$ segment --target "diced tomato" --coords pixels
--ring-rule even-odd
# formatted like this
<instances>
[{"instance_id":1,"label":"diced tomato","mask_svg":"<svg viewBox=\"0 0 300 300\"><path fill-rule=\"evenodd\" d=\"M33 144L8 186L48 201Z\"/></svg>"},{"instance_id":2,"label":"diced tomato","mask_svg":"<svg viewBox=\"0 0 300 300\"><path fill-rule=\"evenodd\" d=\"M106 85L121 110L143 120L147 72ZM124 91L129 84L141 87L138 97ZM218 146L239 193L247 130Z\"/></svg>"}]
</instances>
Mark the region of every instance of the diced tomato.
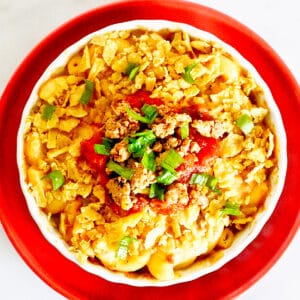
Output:
<instances>
[{"instance_id":1,"label":"diced tomato","mask_svg":"<svg viewBox=\"0 0 300 300\"><path fill-rule=\"evenodd\" d=\"M81 153L82 155L86 160L89 166L95 170L100 172L104 172L106 165L106 164L108 157L104 155L98 154L95 152L94 148L94 144L101 144L102 142L102 132L95 134L90 140L84 141L81 144Z\"/></svg>"},{"instance_id":2,"label":"diced tomato","mask_svg":"<svg viewBox=\"0 0 300 300\"><path fill-rule=\"evenodd\" d=\"M178 180L179 182L184 183L188 183L193 173L198 173L202 172L204 167L200 164L197 162L195 162L195 155L190 153L185 156L184 157L184 163L179 166L176 170L180 175L180 177Z\"/></svg>"},{"instance_id":3,"label":"diced tomato","mask_svg":"<svg viewBox=\"0 0 300 300\"><path fill-rule=\"evenodd\" d=\"M134 203L132 208L127 211L122 209L120 206L111 200L110 200L108 204L113 211L113 212L119 216L124 217L134 213L140 212L144 207L148 205L149 201L148 203L149 198L147 197L142 196L138 196L137 202Z\"/></svg>"},{"instance_id":4,"label":"diced tomato","mask_svg":"<svg viewBox=\"0 0 300 300\"><path fill-rule=\"evenodd\" d=\"M102 169L104 170L100 170L102 171L98 173L98 182L104 187L105 187L109 179L106 173L105 174L105 169Z\"/></svg>"},{"instance_id":5,"label":"diced tomato","mask_svg":"<svg viewBox=\"0 0 300 300\"><path fill-rule=\"evenodd\" d=\"M121 217L127 216L127 211L124 210L118 205L110 199L109 203L108 204L108 205L112 210L115 214Z\"/></svg>"},{"instance_id":6,"label":"diced tomato","mask_svg":"<svg viewBox=\"0 0 300 300\"><path fill-rule=\"evenodd\" d=\"M178 181L183 183L187 183L190 179L193 173L200 173L204 170L206 165L212 160L216 158L218 155L219 148L218 144L218 140L213 138L205 137L198 133L194 128L190 128L190 132L189 136L193 141L197 142L200 147L200 151L194 154L188 153L184 158L184 163L179 166L175 171L180 172L180 177ZM195 157L196 156L197 160L195 163Z\"/></svg>"},{"instance_id":7,"label":"diced tomato","mask_svg":"<svg viewBox=\"0 0 300 300\"><path fill-rule=\"evenodd\" d=\"M193 104L183 108L182 111L185 113L189 114L193 120L195 119L199 119L201 116L201 108L200 104Z\"/></svg>"},{"instance_id":8,"label":"diced tomato","mask_svg":"<svg viewBox=\"0 0 300 300\"><path fill-rule=\"evenodd\" d=\"M185 208L185 205L179 203L175 204L170 204L163 200L153 199L152 199L150 203L150 207L156 212L160 214L163 214L168 215L172 213L174 213Z\"/></svg>"},{"instance_id":9,"label":"diced tomato","mask_svg":"<svg viewBox=\"0 0 300 300\"><path fill-rule=\"evenodd\" d=\"M202 104L193 104L188 106L187 106L182 109L181 111L190 115L193 120L197 119L206 120L212 120L212 117L206 112L204 112L204 110L201 105Z\"/></svg>"},{"instance_id":10,"label":"diced tomato","mask_svg":"<svg viewBox=\"0 0 300 300\"><path fill-rule=\"evenodd\" d=\"M133 207L129 210L129 214L138 212L140 211L149 204L149 199L146 195L146 197L142 196L138 196L138 198L137 202L133 204Z\"/></svg>"},{"instance_id":11,"label":"diced tomato","mask_svg":"<svg viewBox=\"0 0 300 300\"><path fill-rule=\"evenodd\" d=\"M144 104L153 105L154 105L158 106L163 104L163 102L161 99L157 98L150 98L150 94L146 92L142 91L137 91L137 92L131 95L127 96L126 100L130 105L132 108L136 108L140 110Z\"/></svg>"},{"instance_id":12,"label":"diced tomato","mask_svg":"<svg viewBox=\"0 0 300 300\"><path fill-rule=\"evenodd\" d=\"M126 98L126 101L130 104L131 108L136 108L140 110L143 104L138 96L136 95L138 93L134 93L136 94L128 95Z\"/></svg>"},{"instance_id":13,"label":"diced tomato","mask_svg":"<svg viewBox=\"0 0 300 300\"><path fill-rule=\"evenodd\" d=\"M150 99L146 99L145 103L149 105L152 105L159 106L163 104L163 101L161 99L157 98L148 98Z\"/></svg>"},{"instance_id":14,"label":"diced tomato","mask_svg":"<svg viewBox=\"0 0 300 300\"><path fill-rule=\"evenodd\" d=\"M207 159L211 157L215 157L218 154L219 146L218 140L214 138L208 137L203 136L199 133L194 128L190 128L190 132L189 135L192 140L196 142L197 142L200 147L200 152L196 153L199 163L199 164L203 164L203 162Z\"/></svg>"}]
</instances>

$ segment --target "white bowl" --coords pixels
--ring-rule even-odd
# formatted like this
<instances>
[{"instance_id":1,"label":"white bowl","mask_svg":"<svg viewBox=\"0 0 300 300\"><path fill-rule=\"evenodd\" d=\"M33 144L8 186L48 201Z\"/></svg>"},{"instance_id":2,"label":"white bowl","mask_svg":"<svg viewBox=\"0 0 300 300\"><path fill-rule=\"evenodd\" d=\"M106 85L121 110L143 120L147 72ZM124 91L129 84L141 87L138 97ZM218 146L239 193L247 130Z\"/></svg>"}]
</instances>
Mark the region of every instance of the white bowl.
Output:
<instances>
[{"instance_id":1,"label":"white bowl","mask_svg":"<svg viewBox=\"0 0 300 300\"><path fill-rule=\"evenodd\" d=\"M281 116L270 91L268 87L256 70L240 53L230 46L211 34L186 24L162 20L137 20L116 24L104 28L96 32L91 33L62 52L49 66L37 82L25 106L17 138L17 160L22 190L25 196L30 213L40 229L45 238L64 256L78 265L85 270L112 282L129 284L135 286L166 286L189 281L200 277L218 269L240 254L258 235L270 217L279 199L284 186L287 164L286 141L286 136L284 127ZM114 272L109 270L104 267L87 262L83 263L78 261L74 253L70 251L68 246L53 227L49 224L47 215L39 209L32 195L29 193L25 178L23 167L23 147L24 149L23 137L25 128L25 120L34 104L38 98L38 91L41 85L60 67L66 65L68 59L86 44L93 36L114 30L135 29L141 27L156 31L166 28L173 29L180 29L185 31L192 36L198 37L217 42L225 49L244 67L252 74L258 84L263 89L270 112L270 116L269 121L272 125L276 134L279 145L277 149L278 165L279 172L271 179L272 185L272 189L265 202L264 209L257 214L253 222L244 230L238 234L231 247L223 251L223 256L219 259L213 262L208 259L194 263L186 269L177 271L180 275L173 280L167 281L160 281L146 277L141 277L131 278L120 272Z\"/></svg>"}]
</instances>

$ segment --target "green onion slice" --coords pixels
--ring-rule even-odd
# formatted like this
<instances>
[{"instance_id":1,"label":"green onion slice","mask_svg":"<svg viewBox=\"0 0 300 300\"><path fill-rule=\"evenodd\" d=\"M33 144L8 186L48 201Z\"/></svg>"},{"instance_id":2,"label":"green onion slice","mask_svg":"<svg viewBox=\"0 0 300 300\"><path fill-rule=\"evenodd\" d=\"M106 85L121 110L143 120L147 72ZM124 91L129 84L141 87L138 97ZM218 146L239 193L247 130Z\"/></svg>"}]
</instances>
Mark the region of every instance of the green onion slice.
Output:
<instances>
[{"instance_id":1,"label":"green onion slice","mask_svg":"<svg viewBox=\"0 0 300 300\"><path fill-rule=\"evenodd\" d=\"M152 123L155 119L157 115L157 109L156 107L152 105L144 104L142 108L141 109L142 111L145 115L149 121L149 123Z\"/></svg>"},{"instance_id":2,"label":"green onion slice","mask_svg":"<svg viewBox=\"0 0 300 300\"><path fill-rule=\"evenodd\" d=\"M144 130L146 131L136 133L132 136L135 137L142 137L145 141L146 142L150 145L152 143L156 141L156 137L152 130Z\"/></svg>"},{"instance_id":3,"label":"green onion slice","mask_svg":"<svg viewBox=\"0 0 300 300\"><path fill-rule=\"evenodd\" d=\"M254 127L254 124L252 120L249 115L245 114L242 115L242 116L237 119L236 124L241 130L245 135L250 134Z\"/></svg>"},{"instance_id":4,"label":"green onion slice","mask_svg":"<svg viewBox=\"0 0 300 300\"><path fill-rule=\"evenodd\" d=\"M208 180L209 176L208 174L200 173L199 174L195 173L194 173L191 178L189 183L192 184L206 185L206 184Z\"/></svg>"},{"instance_id":5,"label":"green onion slice","mask_svg":"<svg viewBox=\"0 0 300 300\"><path fill-rule=\"evenodd\" d=\"M142 157L147 149L147 147L151 145L152 143L156 141L156 137L152 130L145 130L147 131L137 133L131 137L128 138L129 143L128 144L128 151L133 154L134 157Z\"/></svg>"},{"instance_id":6,"label":"green onion slice","mask_svg":"<svg viewBox=\"0 0 300 300\"><path fill-rule=\"evenodd\" d=\"M161 163L161 165L163 168L168 170L172 172L173 171L183 162L183 159L178 152L173 149L170 149L167 153L165 157L163 159Z\"/></svg>"},{"instance_id":7,"label":"green onion slice","mask_svg":"<svg viewBox=\"0 0 300 300\"><path fill-rule=\"evenodd\" d=\"M188 137L189 135L189 123L187 122L185 122L180 128L181 139L184 139Z\"/></svg>"},{"instance_id":8,"label":"green onion slice","mask_svg":"<svg viewBox=\"0 0 300 300\"><path fill-rule=\"evenodd\" d=\"M134 79L138 72L140 68L140 65L135 63L128 63L127 67L125 71L125 73L129 78L131 81L134 80Z\"/></svg>"},{"instance_id":9,"label":"green onion slice","mask_svg":"<svg viewBox=\"0 0 300 300\"><path fill-rule=\"evenodd\" d=\"M194 173L191 178L189 183L192 184L198 184L204 186L204 185L206 186L216 193L220 195L221 193L221 192L217 187L218 179L215 177L211 175L204 173Z\"/></svg>"},{"instance_id":10,"label":"green onion slice","mask_svg":"<svg viewBox=\"0 0 300 300\"><path fill-rule=\"evenodd\" d=\"M131 117L137 121L148 124L152 123L155 119L157 115L157 110L155 106L144 104L142 108L142 112L146 115L143 116L131 109L127 107L126 110L127 114Z\"/></svg>"},{"instance_id":11,"label":"green onion slice","mask_svg":"<svg viewBox=\"0 0 300 300\"><path fill-rule=\"evenodd\" d=\"M109 156L110 155L110 151L105 145L101 144L94 144L94 151L98 154Z\"/></svg>"},{"instance_id":12,"label":"green onion slice","mask_svg":"<svg viewBox=\"0 0 300 300\"><path fill-rule=\"evenodd\" d=\"M221 193L221 192L217 187L218 180L217 178L213 176L209 176L209 177L206 184L207 186L208 187L214 192L220 195Z\"/></svg>"},{"instance_id":13,"label":"green onion slice","mask_svg":"<svg viewBox=\"0 0 300 300\"><path fill-rule=\"evenodd\" d=\"M163 187L156 183L152 184L151 183L149 194L149 198L155 198L160 200L164 200L164 195L165 189Z\"/></svg>"},{"instance_id":14,"label":"green onion slice","mask_svg":"<svg viewBox=\"0 0 300 300\"><path fill-rule=\"evenodd\" d=\"M52 117L56 108L55 106L48 103L47 103L44 108L42 114L42 119L46 120L50 120Z\"/></svg>"},{"instance_id":15,"label":"green onion slice","mask_svg":"<svg viewBox=\"0 0 300 300\"><path fill-rule=\"evenodd\" d=\"M98 154L109 156L110 155L110 151L113 146L113 141L109 139L104 137L103 139L102 137L102 144L94 144L94 151Z\"/></svg>"},{"instance_id":16,"label":"green onion slice","mask_svg":"<svg viewBox=\"0 0 300 300\"><path fill-rule=\"evenodd\" d=\"M86 80L85 83L85 89L82 94L80 99L79 102L86 105L87 104L88 104L90 100L93 95L94 91L94 83L92 81L88 80Z\"/></svg>"},{"instance_id":17,"label":"green onion slice","mask_svg":"<svg viewBox=\"0 0 300 300\"><path fill-rule=\"evenodd\" d=\"M54 170L56 171L53 171L44 177L47 177L51 179L52 183L52 187L54 191L58 190L64 183L65 181L64 177L60 171L58 170Z\"/></svg>"},{"instance_id":18,"label":"green onion slice","mask_svg":"<svg viewBox=\"0 0 300 300\"><path fill-rule=\"evenodd\" d=\"M133 110L129 108L126 108L126 111L128 115L134 119L134 120L139 121L143 123L150 123L147 117L141 115Z\"/></svg>"},{"instance_id":19,"label":"green onion slice","mask_svg":"<svg viewBox=\"0 0 300 300\"><path fill-rule=\"evenodd\" d=\"M128 144L128 149L129 153L132 153L134 158L138 158L143 156L147 148L140 144L139 141L140 140L135 140Z\"/></svg>"},{"instance_id":20,"label":"green onion slice","mask_svg":"<svg viewBox=\"0 0 300 300\"><path fill-rule=\"evenodd\" d=\"M165 170L157 177L157 182L165 185L169 185L175 181L176 179L177 181L177 173L175 171Z\"/></svg>"},{"instance_id":21,"label":"green onion slice","mask_svg":"<svg viewBox=\"0 0 300 300\"><path fill-rule=\"evenodd\" d=\"M222 214L225 214L235 216L239 216L241 215L240 206L239 204L230 202L228 201L223 209L221 210Z\"/></svg>"},{"instance_id":22,"label":"green onion slice","mask_svg":"<svg viewBox=\"0 0 300 300\"><path fill-rule=\"evenodd\" d=\"M109 139L110 138L103 137L102 139L102 143L106 148L111 150L111 147L112 149L114 143L113 140Z\"/></svg>"},{"instance_id":23,"label":"green onion slice","mask_svg":"<svg viewBox=\"0 0 300 300\"><path fill-rule=\"evenodd\" d=\"M191 73L190 73L198 64L198 62L195 62L185 67L184 70L183 76L182 76L185 81L191 84L195 82L195 81L192 77Z\"/></svg>"},{"instance_id":24,"label":"green onion slice","mask_svg":"<svg viewBox=\"0 0 300 300\"><path fill-rule=\"evenodd\" d=\"M129 236L125 236L120 240L116 253L116 257L120 259L125 260L127 257L129 249L130 244L135 240L137 240L134 238Z\"/></svg>"},{"instance_id":25,"label":"green onion slice","mask_svg":"<svg viewBox=\"0 0 300 300\"><path fill-rule=\"evenodd\" d=\"M111 160L106 164L107 168L108 168L116 173L121 176L128 180L130 180L133 175L134 175L134 170L126 167L124 167L115 162Z\"/></svg>"},{"instance_id":26,"label":"green onion slice","mask_svg":"<svg viewBox=\"0 0 300 300\"><path fill-rule=\"evenodd\" d=\"M213 176L209 176L206 184L208 187L212 189L216 188L216 187L218 180L217 178Z\"/></svg>"},{"instance_id":27,"label":"green onion slice","mask_svg":"<svg viewBox=\"0 0 300 300\"><path fill-rule=\"evenodd\" d=\"M145 151L142 158L141 162L144 167L149 170L153 172L155 172L156 166L155 155L153 151Z\"/></svg>"}]
</instances>

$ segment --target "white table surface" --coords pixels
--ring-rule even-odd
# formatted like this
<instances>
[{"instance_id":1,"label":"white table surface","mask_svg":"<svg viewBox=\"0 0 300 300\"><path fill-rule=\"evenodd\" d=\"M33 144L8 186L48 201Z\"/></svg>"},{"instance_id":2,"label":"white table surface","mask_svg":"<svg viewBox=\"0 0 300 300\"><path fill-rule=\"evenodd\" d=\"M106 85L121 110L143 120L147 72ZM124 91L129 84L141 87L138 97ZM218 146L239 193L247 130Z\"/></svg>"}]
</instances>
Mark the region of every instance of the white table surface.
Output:
<instances>
[{"instance_id":1,"label":"white table surface","mask_svg":"<svg viewBox=\"0 0 300 300\"><path fill-rule=\"evenodd\" d=\"M1 56L0 65L0 94L14 71L22 60L39 41L54 29L71 18L100 4L110 2L108 0L0 0L0 52ZM300 83L300 38L299 34L300 26L300 0L286 0L282 1L272 0L200 0L196 2L210 6L224 12L248 26L266 40L284 60ZM22 260L12 246L0 224L0 299L10 300L15 299L28 299L32 300L39 299L65 299L59 294L53 290L38 277L33 272ZM279 260L268 273L248 290L238 297L238 299L245 300L255 299L294 300L300 299L300 237L299 231L288 248Z\"/></svg>"}]
</instances>

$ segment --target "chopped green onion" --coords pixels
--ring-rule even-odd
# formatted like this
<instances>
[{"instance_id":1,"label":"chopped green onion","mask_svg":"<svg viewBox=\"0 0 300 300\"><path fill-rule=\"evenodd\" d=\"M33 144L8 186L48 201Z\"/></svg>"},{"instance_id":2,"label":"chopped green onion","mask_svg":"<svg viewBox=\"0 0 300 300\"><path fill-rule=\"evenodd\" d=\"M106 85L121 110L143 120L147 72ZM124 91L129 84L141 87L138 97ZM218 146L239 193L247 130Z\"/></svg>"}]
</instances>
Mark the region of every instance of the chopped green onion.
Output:
<instances>
[{"instance_id":1,"label":"chopped green onion","mask_svg":"<svg viewBox=\"0 0 300 300\"><path fill-rule=\"evenodd\" d=\"M50 120L52 117L56 108L55 106L48 103L47 103L44 108L42 114L42 119L46 120Z\"/></svg>"},{"instance_id":2,"label":"chopped green onion","mask_svg":"<svg viewBox=\"0 0 300 300\"><path fill-rule=\"evenodd\" d=\"M102 140L102 144L94 144L94 151L98 154L109 156L110 155L110 151L113 145L113 141L109 139L104 137Z\"/></svg>"},{"instance_id":3,"label":"chopped green onion","mask_svg":"<svg viewBox=\"0 0 300 300\"><path fill-rule=\"evenodd\" d=\"M130 144L128 144L128 149L129 153L132 153L134 158L142 157L147 148L143 145L140 143L139 139L134 139L136 140L132 140Z\"/></svg>"},{"instance_id":4,"label":"chopped green onion","mask_svg":"<svg viewBox=\"0 0 300 300\"><path fill-rule=\"evenodd\" d=\"M145 130L147 131L137 133L131 137L128 138L129 142L128 145L128 151L133 154L134 157L142 157L148 146L150 146L156 139L156 137L152 130Z\"/></svg>"},{"instance_id":5,"label":"chopped green onion","mask_svg":"<svg viewBox=\"0 0 300 300\"><path fill-rule=\"evenodd\" d=\"M191 178L189 183L192 184L206 185L206 184L208 180L209 176L208 174L200 173L199 174L195 173L194 173Z\"/></svg>"},{"instance_id":6,"label":"chopped green onion","mask_svg":"<svg viewBox=\"0 0 300 300\"><path fill-rule=\"evenodd\" d=\"M198 62L194 62L196 63L193 63L185 67L184 70L183 76L182 76L185 81L191 84L195 82L195 81L192 77L191 73L190 73L198 64Z\"/></svg>"},{"instance_id":7,"label":"chopped green onion","mask_svg":"<svg viewBox=\"0 0 300 300\"><path fill-rule=\"evenodd\" d=\"M221 193L221 192L217 187L218 180L217 178L213 176L209 176L208 180L207 181L206 186L212 190L214 192L220 195Z\"/></svg>"},{"instance_id":8,"label":"chopped green onion","mask_svg":"<svg viewBox=\"0 0 300 300\"><path fill-rule=\"evenodd\" d=\"M131 153L135 153L139 152L143 149L143 145L144 146L142 142L144 140L140 139L130 138L129 137L128 150Z\"/></svg>"},{"instance_id":9,"label":"chopped green onion","mask_svg":"<svg viewBox=\"0 0 300 300\"><path fill-rule=\"evenodd\" d=\"M129 249L130 244L134 241L132 240L137 240L134 238L129 236L125 236L120 240L117 251L116 252L116 257L120 259L125 260L127 257Z\"/></svg>"},{"instance_id":10,"label":"chopped green onion","mask_svg":"<svg viewBox=\"0 0 300 300\"><path fill-rule=\"evenodd\" d=\"M177 173L175 171L165 170L157 177L157 182L166 185L170 185L172 183L176 180L177 180Z\"/></svg>"},{"instance_id":11,"label":"chopped green onion","mask_svg":"<svg viewBox=\"0 0 300 300\"><path fill-rule=\"evenodd\" d=\"M210 176L209 176L206 184L209 188L214 189L216 187L218 180L216 177Z\"/></svg>"},{"instance_id":12,"label":"chopped green onion","mask_svg":"<svg viewBox=\"0 0 300 300\"><path fill-rule=\"evenodd\" d=\"M86 80L85 83L85 89L82 94L80 99L79 102L86 105L87 104L88 104L90 100L93 95L94 91L94 83L92 81L88 80Z\"/></svg>"},{"instance_id":13,"label":"chopped green onion","mask_svg":"<svg viewBox=\"0 0 300 300\"><path fill-rule=\"evenodd\" d=\"M162 173L157 177L157 182L165 185L169 185L174 182L177 178L177 174L175 170L183 161L182 157L173 149L172 149L167 152L166 153L163 159L160 164L163 169L164 169Z\"/></svg>"},{"instance_id":14,"label":"chopped green onion","mask_svg":"<svg viewBox=\"0 0 300 300\"><path fill-rule=\"evenodd\" d=\"M184 139L188 137L189 135L189 123L187 122L185 122L180 128L181 139Z\"/></svg>"},{"instance_id":15,"label":"chopped green onion","mask_svg":"<svg viewBox=\"0 0 300 300\"><path fill-rule=\"evenodd\" d=\"M147 144L150 144L156 141L156 137L152 130L144 130L146 131L136 133L132 136L135 137L142 137L146 142L147 140Z\"/></svg>"},{"instance_id":16,"label":"chopped green onion","mask_svg":"<svg viewBox=\"0 0 300 300\"><path fill-rule=\"evenodd\" d=\"M232 215L235 216L239 216L241 215L240 206L239 204L230 202L228 201L223 209L221 210L222 214Z\"/></svg>"},{"instance_id":17,"label":"chopped green onion","mask_svg":"<svg viewBox=\"0 0 300 300\"><path fill-rule=\"evenodd\" d=\"M109 150L105 145L101 144L94 144L94 149L97 154L105 155L108 156L110 155L110 151Z\"/></svg>"},{"instance_id":18,"label":"chopped green onion","mask_svg":"<svg viewBox=\"0 0 300 300\"><path fill-rule=\"evenodd\" d=\"M140 115L140 114L129 108L126 108L126 111L128 115L134 119L134 120L139 121L143 123L149 123L149 121L147 117L143 116Z\"/></svg>"},{"instance_id":19,"label":"chopped green onion","mask_svg":"<svg viewBox=\"0 0 300 300\"><path fill-rule=\"evenodd\" d=\"M204 186L204 185L206 186L216 193L220 195L221 193L221 192L217 187L218 179L215 177L211 175L204 173L194 173L191 178L189 183L192 184L198 184Z\"/></svg>"},{"instance_id":20,"label":"chopped green onion","mask_svg":"<svg viewBox=\"0 0 300 300\"><path fill-rule=\"evenodd\" d=\"M107 168L108 168L116 173L121 176L128 180L132 179L131 178L134 174L134 170L126 167L124 167L111 160L106 164Z\"/></svg>"},{"instance_id":21,"label":"chopped green onion","mask_svg":"<svg viewBox=\"0 0 300 300\"><path fill-rule=\"evenodd\" d=\"M129 78L131 81L134 80L134 79L138 72L140 68L140 65L135 63L128 63L127 67L125 71L125 73Z\"/></svg>"},{"instance_id":22,"label":"chopped green onion","mask_svg":"<svg viewBox=\"0 0 300 300\"><path fill-rule=\"evenodd\" d=\"M180 156L178 152L173 149L170 149L165 156L162 161L160 165L165 169L166 169L172 172L173 171L183 162L183 158Z\"/></svg>"},{"instance_id":23,"label":"chopped green onion","mask_svg":"<svg viewBox=\"0 0 300 300\"><path fill-rule=\"evenodd\" d=\"M156 183L152 184L151 184L149 193L149 197L150 199L155 198L160 200L164 200L164 195L165 189L163 187Z\"/></svg>"},{"instance_id":24,"label":"chopped green onion","mask_svg":"<svg viewBox=\"0 0 300 300\"><path fill-rule=\"evenodd\" d=\"M134 153L132 153L132 157L135 158L139 158L143 157L143 156L147 149L146 147L142 148L141 150Z\"/></svg>"},{"instance_id":25,"label":"chopped green onion","mask_svg":"<svg viewBox=\"0 0 300 300\"><path fill-rule=\"evenodd\" d=\"M149 170L153 172L155 172L156 166L155 155L153 151L145 151L142 158L141 162L144 167Z\"/></svg>"},{"instance_id":26,"label":"chopped green onion","mask_svg":"<svg viewBox=\"0 0 300 300\"><path fill-rule=\"evenodd\" d=\"M150 124L151 123L152 123L156 117L157 115L157 109L156 107L152 105L144 104L142 108L141 109L142 111L148 119Z\"/></svg>"},{"instance_id":27,"label":"chopped green onion","mask_svg":"<svg viewBox=\"0 0 300 300\"><path fill-rule=\"evenodd\" d=\"M53 171L44 177L47 177L51 179L52 183L52 187L54 191L58 190L64 183L65 181L64 177L60 171L58 170L54 170L56 171Z\"/></svg>"},{"instance_id":28,"label":"chopped green onion","mask_svg":"<svg viewBox=\"0 0 300 300\"><path fill-rule=\"evenodd\" d=\"M155 119L157 115L157 110L155 106L147 105L149 104L144 104L142 108L142 112L146 115L144 116L143 116L131 109L127 107L126 110L127 114L131 117L137 121L148 124L152 123Z\"/></svg>"},{"instance_id":29,"label":"chopped green onion","mask_svg":"<svg viewBox=\"0 0 300 300\"><path fill-rule=\"evenodd\" d=\"M242 116L237 119L236 123L237 125L245 135L250 134L254 127L254 124L251 118L247 114L243 114Z\"/></svg>"},{"instance_id":30,"label":"chopped green onion","mask_svg":"<svg viewBox=\"0 0 300 300\"><path fill-rule=\"evenodd\" d=\"M111 149L113 146L113 141L111 139L103 137L102 139L102 143L107 149L111 150Z\"/></svg>"}]
</instances>

